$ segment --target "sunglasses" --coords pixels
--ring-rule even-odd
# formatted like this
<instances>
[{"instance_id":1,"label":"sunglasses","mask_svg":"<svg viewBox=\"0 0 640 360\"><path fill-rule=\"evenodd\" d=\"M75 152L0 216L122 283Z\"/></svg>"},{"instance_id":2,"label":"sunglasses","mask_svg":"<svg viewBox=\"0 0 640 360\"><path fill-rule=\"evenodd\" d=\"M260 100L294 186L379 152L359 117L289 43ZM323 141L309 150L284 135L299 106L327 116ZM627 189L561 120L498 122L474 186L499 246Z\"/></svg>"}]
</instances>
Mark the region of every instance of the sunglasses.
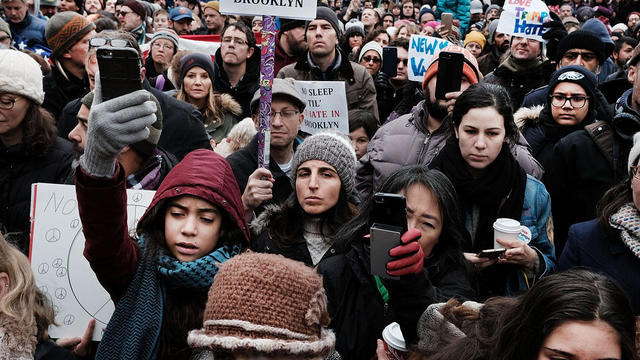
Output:
<instances>
[{"instance_id":1,"label":"sunglasses","mask_svg":"<svg viewBox=\"0 0 640 360\"><path fill-rule=\"evenodd\" d=\"M362 60L363 59L366 63L368 63L372 61L376 64L380 63L380 58L371 56L363 56Z\"/></svg>"}]
</instances>

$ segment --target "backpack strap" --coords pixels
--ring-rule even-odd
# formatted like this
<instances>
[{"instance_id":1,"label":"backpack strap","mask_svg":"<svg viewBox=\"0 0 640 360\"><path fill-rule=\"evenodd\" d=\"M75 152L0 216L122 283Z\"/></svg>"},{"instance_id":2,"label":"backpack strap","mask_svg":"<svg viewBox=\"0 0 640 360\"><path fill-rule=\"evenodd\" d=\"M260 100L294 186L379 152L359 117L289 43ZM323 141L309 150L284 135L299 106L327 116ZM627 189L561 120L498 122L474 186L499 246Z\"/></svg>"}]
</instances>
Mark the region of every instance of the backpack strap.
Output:
<instances>
[{"instance_id":1,"label":"backpack strap","mask_svg":"<svg viewBox=\"0 0 640 360\"><path fill-rule=\"evenodd\" d=\"M613 165L614 161L613 157L614 149L614 144L613 133L611 128L609 124L603 121L599 120L594 123L586 125L585 129L601 151L609 163Z\"/></svg>"}]
</instances>

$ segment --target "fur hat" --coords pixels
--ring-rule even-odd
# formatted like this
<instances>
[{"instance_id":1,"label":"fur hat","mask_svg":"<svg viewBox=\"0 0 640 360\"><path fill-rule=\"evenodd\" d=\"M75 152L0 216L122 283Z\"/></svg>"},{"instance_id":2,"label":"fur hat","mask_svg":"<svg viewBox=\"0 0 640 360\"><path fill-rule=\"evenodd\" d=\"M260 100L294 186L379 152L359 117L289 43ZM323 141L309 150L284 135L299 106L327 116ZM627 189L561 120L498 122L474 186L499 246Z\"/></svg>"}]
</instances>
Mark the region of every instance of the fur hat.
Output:
<instances>
[{"instance_id":1,"label":"fur hat","mask_svg":"<svg viewBox=\"0 0 640 360\"><path fill-rule=\"evenodd\" d=\"M592 32L583 30L576 30L565 37L559 42L556 53L556 61L559 62L567 51L573 49L585 49L594 52L598 58L599 64L603 64L606 58L605 51L605 46L601 39Z\"/></svg>"},{"instance_id":2,"label":"fur hat","mask_svg":"<svg viewBox=\"0 0 640 360\"><path fill-rule=\"evenodd\" d=\"M437 74L438 66L439 54L444 51L449 52L456 52L464 54L463 74L468 80L472 84L478 83L481 78L481 75L476 58L467 50L457 45L449 45L436 54L433 59L426 72L423 80L422 87L424 89L431 78Z\"/></svg>"},{"instance_id":3,"label":"fur hat","mask_svg":"<svg viewBox=\"0 0 640 360\"><path fill-rule=\"evenodd\" d=\"M318 6L316 14L316 20L321 20L319 19L325 20L331 24L334 29L339 39L341 35L341 30L338 18L334 11L330 8L325 6ZM307 22L305 28L305 38L308 28L310 22Z\"/></svg>"},{"instance_id":4,"label":"fur hat","mask_svg":"<svg viewBox=\"0 0 640 360\"><path fill-rule=\"evenodd\" d=\"M288 78L282 79L278 78L274 78L272 85L272 98L275 98L275 96L284 96L290 99L298 108L301 112L305 109L307 104L306 100L295 87L293 78ZM254 94L250 104L250 108L253 114L257 113L257 107L259 106L260 94L259 88Z\"/></svg>"},{"instance_id":5,"label":"fur hat","mask_svg":"<svg viewBox=\"0 0 640 360\"><path fill-rule=\"evenodd\" d=\"M296 182L297 168L303 163L310 160L322 160L334 167L341 181L341 185L347 195L352 194L355 188L355 171L357 160L354 149L348 138L344 135L334 132L323 132L308 137L299 145L294 154L291 176L293 182Z\"/></svg>"},{"instance_id":6,"label":"fur hat","mask_svg":"<svg viewBox=\"0 0 640 360\"><path fill-rule=\"evenodd\" d=\"M122 6L126 6L130 8L133 12L140 16L142 20L142 21L146 21L146 17L147 17L146 11L144 7L139 1L135 0L126 0L122 5Z\"/></svg>"},{"instance_id":7,"label":"fur hat","mask_svg":"<svg viewBox=\"0 0 640 360\"><path fill-rule=\"evenodd\" d=\"M19 51L10 49L2 49L0 52L0 92L4 92L22 96L32 100L39 105L43 104L44 97L42 72L39 64L28 55Z\"/></svg>"},{"instance_id":8,"label":"fur hat","mask_svg":"<svg viewBox=\"0 0 640 360\"><path fill-rule=\"evenodd\" d=\"M632 166L637 163L638 157L640 157L640 131L633 136L633 145L630 151L628 159L628 165L627 169L628 169Z\"/></svg>"},{"instance_id":9,"label":"fur hat","mask_svg":"<svg viewBox=\"0 0 640 360\"><path fill-rule=\"evenodd\" d=\"M370 50L373 50L377 52L380 58L382 65L383 55L383 50L381 46L376 42L375 41L371 41L367 43L361 48L360 55L359 54L358 62L362 61L362 59L365 53Z\"/></svg>"},{"instance_id":10,"label":"fur hat","mask_svg":"<svg viewBox=\"0 0 640 360\"><path fill-rule=\"evenodd\" d=\"M66 11L53 15L46 24L45 33L46 40L52 51L52 58L59 58L61 54L70 48L92 30L95 29L95 25L80 14L70 11Z\"/></svg>"},{"instance_id":11,"label":"fur hat","mask_svg":"<svg viewBox=\"0 0 640 360\"><path fill-rule=\"evenodd\" d=\"M213 69L214 65L210 55L205 54L201 53L192 53L185 56L181 59L181 68L180 77L181 83L189 70L194 67L200 67L208 73L209 77L213 82L213 75L214 71Z\"/></svg>"},{"instance_id":12,"label":"fur hat","mask_svg":"<svg viewBox=\"0 0 640 360\"><path fill-rule=\"evenodd\" d=\"M279 255L247 252L236 256L220 265L219 270L210 289L204 313L203 329L190 331L188 337L189 346L196 348L208 348L215 351L234 352L298 358L325 357L333 350L335 343L335 335L327 327L329 320L327 309L327 301L321 277L312 269L301 263Z\"/></svg>"}]
</instances>

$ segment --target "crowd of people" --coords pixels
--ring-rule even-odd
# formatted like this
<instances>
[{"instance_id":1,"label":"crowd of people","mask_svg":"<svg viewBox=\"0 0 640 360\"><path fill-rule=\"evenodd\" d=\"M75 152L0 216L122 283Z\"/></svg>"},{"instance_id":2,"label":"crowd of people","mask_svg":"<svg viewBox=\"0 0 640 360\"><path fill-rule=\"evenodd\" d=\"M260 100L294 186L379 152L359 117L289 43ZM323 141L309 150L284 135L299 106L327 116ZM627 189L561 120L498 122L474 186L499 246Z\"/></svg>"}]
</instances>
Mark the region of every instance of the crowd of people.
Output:
<instances>
[{"instance_id":1,"label":"crowd of people","mask_svg":"<svg viewBox=\"0 0 640 360\"><path fill-rule=\"evenodd\" d=\"M177 0L0 0L0 359L392 359L391 344L382 333L397 325L411 359L639 359L640 343L640 281L634 276L640 261L640 0L546 0L550 13L541 40L498 32L503 0L319 0L314 20L277 19L269 140L259 141L261 49L256 40L262 29L262 18L221 14L219 1ZM85 239L84 256L117 307L98 342L92 342L93 320L82 337L50 339L48 328L57 325L53 303L37 286L29 265L31 184L39 182L74 185ZM348 111L348 133L302 131L308 101L294 84L299 81L343 81ZM403 195L407 224L389 250L383 276L372 270L377 239L370 229L378 221L376 193ZM109 84L100 75L99 48L129 48L140 69L140 90L109 98ZM409 45L412 34L443 38L451 43L434 55L420 81L409 81ZM156 190L152 202L132 233L127 226L126 189ZM459 90L438 95L438 83L453 82L439 67L450 52L463 59ZM216 44L214 53L193 49L184 35L205 35ZM495 236L500 218L519 223L516 237Z\"/></svg>"}]
</instances>

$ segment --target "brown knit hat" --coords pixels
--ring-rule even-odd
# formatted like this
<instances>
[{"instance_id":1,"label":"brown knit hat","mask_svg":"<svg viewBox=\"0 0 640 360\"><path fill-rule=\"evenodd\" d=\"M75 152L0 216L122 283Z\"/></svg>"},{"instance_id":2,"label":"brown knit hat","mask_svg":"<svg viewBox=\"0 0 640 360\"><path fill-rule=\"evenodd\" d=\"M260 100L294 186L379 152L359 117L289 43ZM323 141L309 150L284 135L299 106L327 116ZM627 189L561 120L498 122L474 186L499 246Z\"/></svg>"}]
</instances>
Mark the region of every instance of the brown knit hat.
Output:
<instances>
[{"instance_id":1,"label":"brown knit hat","mask_svg":"<svg viewBox=\"0 0 640 360\"><path fill-rule=\"evenodd\" d=\"M256 354L275 356L310 357L326 356L333 350L335 343L335 335L325 327L330 323L326 307L327 301L321 277L312 269L300 262L291 260L279 255L248 252L237 256L222 264L211 288L204 314L204 329L190 331L188 337L189 346L196 348L209 348L215 351Z\"/></svg>"},{"instance_id":2,"label":"brown knit hat","mask_svg":"<svg viewBox=\"0 0 640 360\"><path fill-rule=\"evenodd\" d=\"M46 40L52 51L51 57L55 59L59 57L62 53L70 48L92 30L95 29L95 25L78 13L70 11L66 11L53 15L46 24L45 33Z\"/></svg>"},{"instance_id":3,"label":"brown knit hat","mask_svg":"<svg viewBox=\"0 0 640 360\"><path fill-rule=\"evenodd\" d=\"M145 9L144 7L139 1L135 0L126 0L122 5L122 6L126 6L130 8L133 12L140 16L142 20L142 21L146 21L147 14Z\"/></svg>"}]
</instances>

